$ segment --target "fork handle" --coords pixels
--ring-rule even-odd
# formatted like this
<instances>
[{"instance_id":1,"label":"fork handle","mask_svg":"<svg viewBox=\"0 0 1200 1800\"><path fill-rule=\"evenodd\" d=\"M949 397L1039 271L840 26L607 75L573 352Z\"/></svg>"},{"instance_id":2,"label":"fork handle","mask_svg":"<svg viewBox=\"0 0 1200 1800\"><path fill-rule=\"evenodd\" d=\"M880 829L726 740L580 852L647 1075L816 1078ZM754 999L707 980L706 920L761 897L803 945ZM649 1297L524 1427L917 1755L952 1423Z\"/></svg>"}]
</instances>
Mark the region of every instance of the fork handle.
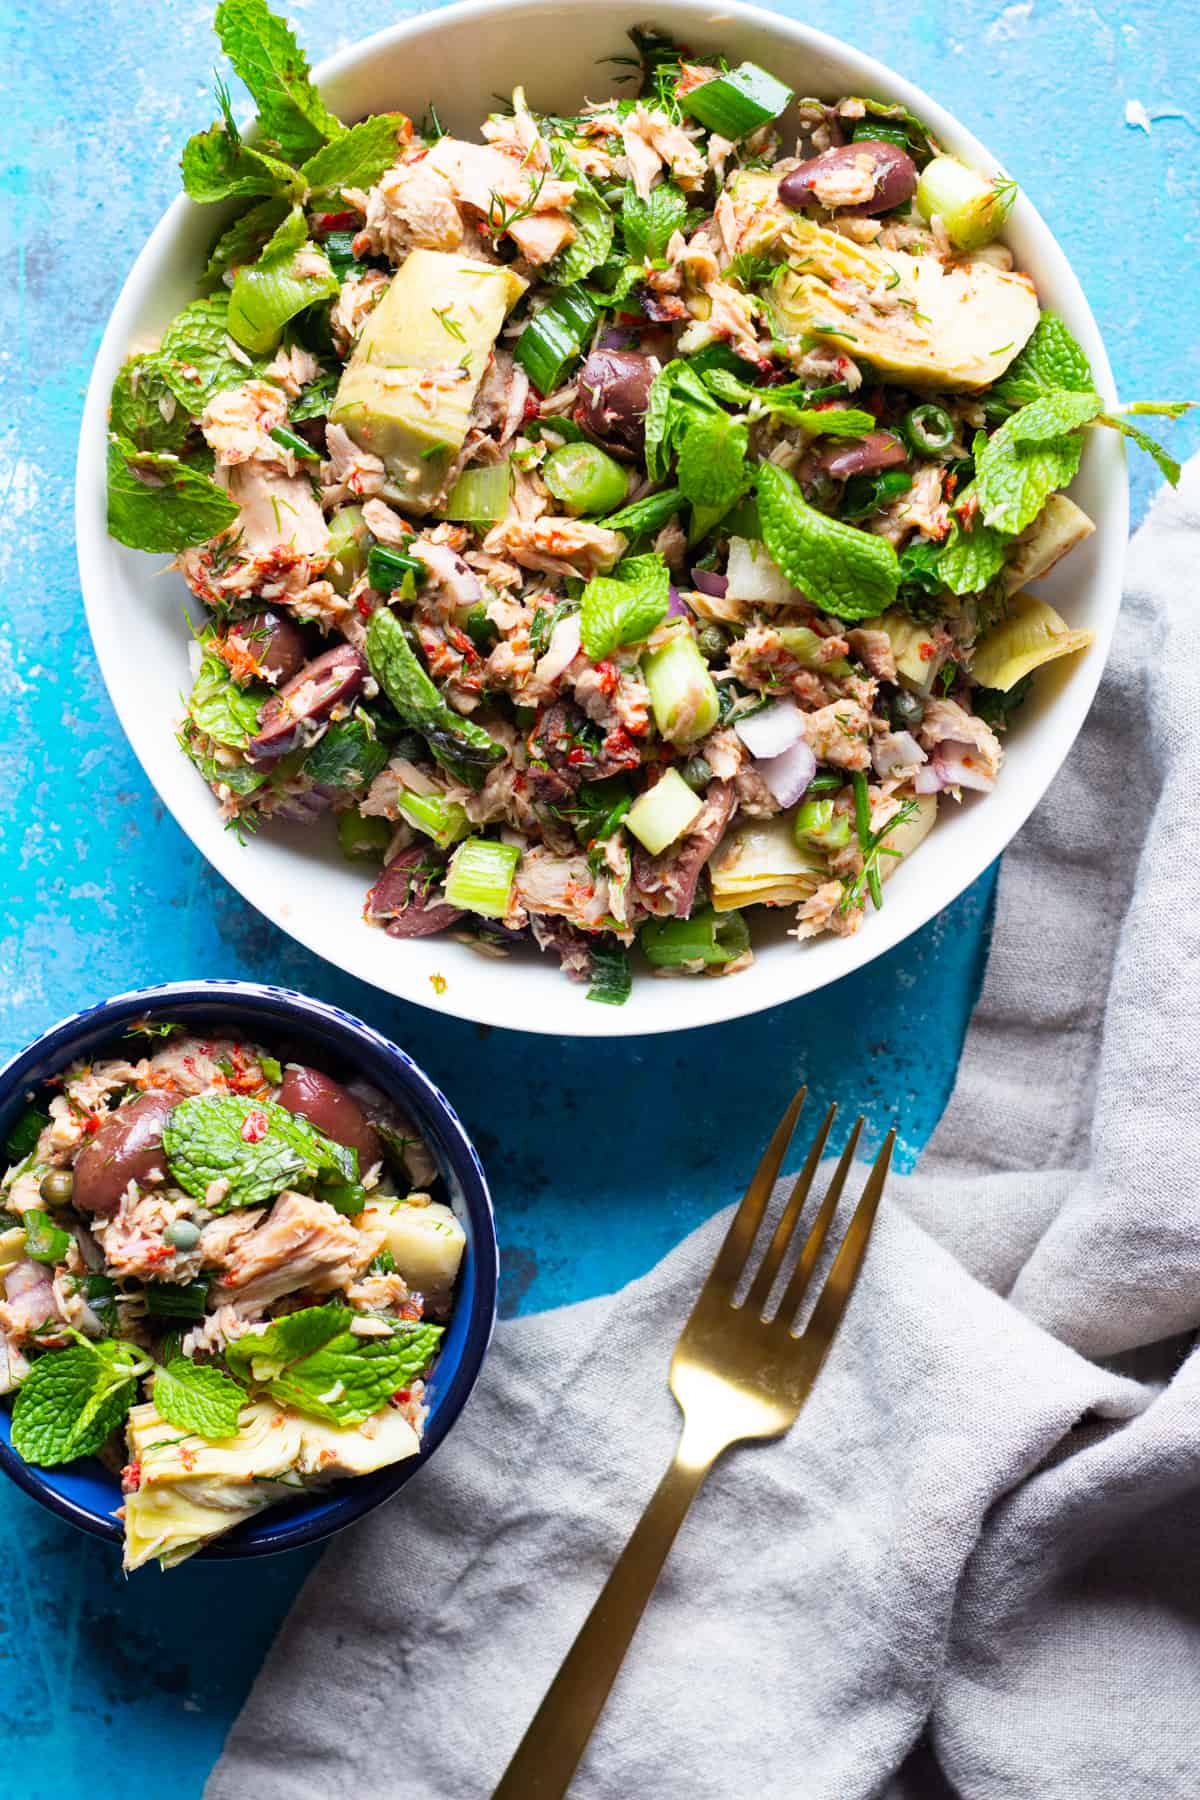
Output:
<instances>
[{"instance_id":1,"label":"fork handle","mask_svg":"<svg viewBox=\"0 0 1200 1800\"><path fill-rule=\"evenodd\" d=\"M690 1454L686 1428L675 1455L574 1641L496 1789L492 1800L558 1800L565 1794L600 1715L681 1524L720 1448L709 1448Z\"/></svg>"}]
</instances>

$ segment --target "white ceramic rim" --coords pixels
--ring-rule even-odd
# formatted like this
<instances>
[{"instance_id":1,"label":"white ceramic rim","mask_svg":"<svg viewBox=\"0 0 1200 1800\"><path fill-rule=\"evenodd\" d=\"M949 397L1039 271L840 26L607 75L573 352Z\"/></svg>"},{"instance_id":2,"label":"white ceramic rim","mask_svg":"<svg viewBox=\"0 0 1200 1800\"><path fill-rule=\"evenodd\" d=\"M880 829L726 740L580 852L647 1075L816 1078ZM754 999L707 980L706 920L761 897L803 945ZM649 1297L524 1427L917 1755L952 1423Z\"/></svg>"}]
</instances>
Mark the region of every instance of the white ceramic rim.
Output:
<instances>
[{"instance_id":1,"label":"white ceramic rim","mask_svg":"<svg viewBox=\"0 0 1200 1800\"><path fill-rule=\"evenodd\" d=\"M85 403L77 465L76 526L80 579L93 643L115 710L149 781L186 835L242 897L313 953L385 992L442 1013L495 1026L581 1037L634 1036L728 1021L813 992L882 956L943 911L991 865L1034 809L1067 755L1093 701L1106 661L1119 608L1129 506L1123 445L1114 432L1089 443L1085 461L1097 527L1095 567L1083 590L1090 595L1095 644L1086 655L1048 670L1036 710L1041 718L1053 704L1053 749L1033 770L979 798L988 809L983 829L957 832L960 852L948 868L916 884L921 858L897 872L886 906L852 938L766 949L775 986L752 980L753 970L728 980L654 983L642 973L624 1009L586 1003L583 991L550 968L535 970L523 957L509 960L510 982L491 988L470 978L478 954L443 939L396 942L343 919L292 920L258 874L252 851L212 825L217 812L206 789L196 781L193 800L167 794L155 771L165 750L160 734L149 728L122 668L127 638L106 610L105 437L108 397L116 369L130 350L152 270L195 207L182 194L169 207L132 266L102 340ZM946 146L980 167L1000 168L999 161L932 98L878 61L824 32L737 1L717 11L686 0L661 0L644 8L629 0L588 0L588 21L611 20L614 49L629 25L649 17L682 37L706 33L710 42L744 29L776 38L786 63L832 59L848 71L847 89L901 102L924 119ZM1113 405L1117 396L1103 340L1079 283L1045 221L1022 193L1010 221L1009 235L1034 240L1034 253L1020 255L1043 291L1049 285L1091 362L1100 393ZM327 58L314 72L321 85L334 86L382 51L411 40L506 14L523 22L572 10L571 0L466 0L387 28ZM431 984L430 944L444 946L436 957L455 972L440 995ZM540 978L545 972L561 985L561 998ZM961 824L974 814L976 801L967 801ZM947 829L942 817L929 843ZM1054 599L1055 575L1043 592Z\"/></svg>"}]
</instances>

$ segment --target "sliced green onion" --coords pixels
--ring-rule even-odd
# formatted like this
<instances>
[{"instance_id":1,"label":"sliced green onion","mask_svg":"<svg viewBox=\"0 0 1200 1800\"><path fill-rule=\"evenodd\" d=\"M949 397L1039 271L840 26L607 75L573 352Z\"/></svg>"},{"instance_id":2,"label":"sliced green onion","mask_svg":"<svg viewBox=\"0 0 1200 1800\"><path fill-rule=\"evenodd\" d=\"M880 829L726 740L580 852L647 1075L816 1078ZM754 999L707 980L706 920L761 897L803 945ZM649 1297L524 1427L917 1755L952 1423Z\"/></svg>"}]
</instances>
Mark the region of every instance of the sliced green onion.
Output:
<instances>
[{"instance_id":1,"label":"sliced green onion","mask_svg":"<svg viewBox=\"0 0 1200 1800\"><path fill-rule=\"evenodd\" d=\"M590 983L586 996L588 1000L611 1005L624 1005L632 991L632 978L625 950L621 945L597 942L590 951Z\"/></svg>"},{"instance_id":2,"label":"sliced green onion","mask_svg":"<svg viewBox=\"0 0 1200 1800\"><path fill-rule=\"evenodd\" d=\"M503 520L508 509L511 487L510 461L506 458L495 463L468 468L459 476L439 516L448 521L487 525Z\"/></svg>"},{"instance_id":3,"label":"sliced green onion","mask_svg":"<svg viewBox=\"0 0 1200 1800\"><path fill-rule=\"evenodd\" d=\"M497 626L487 615L486 607L482 604L476 604L468 608L463 623L463 628L467 633L476 649L482 656L488 656L500 638Z\"/></svg>"},{"instance_id":4,"label":"sliced green onion","mask_svg":"<svg viewBox=\"0 0 1200 1800\"><path fill-rule=\"evenodd\" d=\"M632 796L627 779L623 776L613 776L580 785L569 817L577 836L586 845L603 841L612 836L626 817L632 803Z\"/></svg>"},{"instance_id":5,"label":"sliced green onion","mask_svg":"<svg viewBox=\"0 0 1200 1800\"><path fill-rule=\"evenodd\" d=\"M415 597L417 582L425 576L424 564L396 549L376 544L371 547L367 562L368 579L371 587L380 593L397 594L399 598L407 600Z\"/></svg>"},{"instance_id":6,"label":"sliced green onion","mask_svg":"<svg viewBox=\"0 0 1200 1800\"><path fill-rule=\"evenodd\" d=\"M949 447L955 436L955 424L948 411L936 403L923 403L913 408L905 417L903 430L914 450L922 454L937 455Z\"/></svg>"},{"instance_id":7,"label":"sliced green onion","mask_svg":"<svg viewBox=\"0 0 1200 1800\"><path fill-rule=\"evenodd\" d=\"M871 837L870 808L867 773L863 770L856 770L852 772L855 825L859 848L865 853L869 850Z\"/></svg>"},{"instance_id":8,"label":"sliced green onion","mask_svg":"<svg viewBox=\"0 0 1200 1800\"><path fill-rule=\"evenodd\" d=\"M720 698L696 639L685 626L660 647L645 653L641 660L642 675L649 690L657 728L664 739L676 747L687 746L708 735L717 723L720 711Z\"/></svg>"},{"instance_id":9,"label":"sliced green onion","mask_svg":"<svg viewBox=\"0 0 1200 1800\"><path fill-rule=\"evenodd\" d=\"M802 848L811 845L825 852L839 851L849 844L851 828L849 814L843 810L835 812L835 803L831 797L805 798L793 818L793 834L798 845Z\"/></svg>"},{"instance_id":10,"label":"sliced green onion","mask_svg":"<svg viewBox=\"0 0 1200 1800\"><path fill-rule=\"evenodd\" d=\"M207 1280L198 1280L185 1284L147 1283L142 1291L147 1312L156 1317L195 1319L202 1317L206 1310L209 1284Z\"/></svg>"},{"instance_id":11,"label":"sliced green onion","mask_svg":"<svg viewBox=\"0 0 1200 1800\"><path fill-rule=\"evenodd\" d=\"M426 795L403 791L397 797L397 808L408 822L431 838L439 848L447 848L469 834L471 826L463 806L438 794Z\"/></svg>"},{"instance_id":12,"label":"sliced green onion","mask_svg":"<svg viewBox=\"0 0 1200 1800\"><path fill-rule=\"evenodd\" d=\"M689 829L702 809L703 803L687 786L674 768L668 768L653 788L641 793L626 816L625 825L653 856L661 853Z\"/></svg>"},{"instance_id":13,"label":"sliced green onion","mask_svg":"<svg viewBox=\"0 0 1200 1800\"><path fill-rule=\"evenodd\" d=\"M33 1260L46 1264L58 1263L65 1256L72 1242L71 1234L55 1225L48 1214L39 1210L27 1210L21 1218L25 1228L25 1254Z\"/></svg>"},{"instance_id":14,"label":"sliced green onion","mask_svg":"<svg viewBox=\"0 0 1200 1800\"><path fill-rule=\"evenodd\" d=\"M917 209L928 222L936 215L941 217L949 237L956 247L968 251L980 248L993 240L1004 225L1016 194L1015 184L999 181L991 184L972 169L951 156L937 156L929 163L921 174L915 196Z\"/></svg>"},{"instance_id":15,"label":"sliced green onion","mask_svg":"<svg viewBox=\"0 0 1200 1800\"><path fill-rule=\"evenodd\" d=\"M285 426L272 427L269 433L271 439L288 451L298 460L316 462L322 461L321 453L302 437Z\"/></svg>"},{"instance_id":16,"label":"sliced green onion","mask_svg":"<svg viewBox=\"0 0 1200 1800\"><path fill-rule=\"evenodd\" d=\"M445 900L448 905L487 917L503 917L507 911L514 876L521 854L519 848L493 839L479 837L468 839L460 844L451 860L445 883Z\"/></svg>"},{"instance_id":17,"label":"sliced green onion","mask_svg":"<svg viewBox=\"0 0 1200 1800\"><path fill-rule=\"evenodd\" d=\"M695 912L689 919L655 919L648 922L641 931L639 941L646 959L655 967L673 968L699 962L707 966L720 966L737 959L750 945L750 933L742 913L736 909L717 914L711 906Z\"/></svg>"},{"instance_id":18,"label":"sliced green onion","mask_svg":"<svg viewBox=\"0 0 1200 1800\"><path fill-rule=\"evenodd\" d=\"M625 466L594 444L582 442L563 445L548 456L540 469L542 478L552 494L561 502L566 512L573 516L592 516L610 512L621 505L628 491L628 476Z\"/></svg>"},{"instance_id":19,"label":"sliced green onion","mask_svg":"<svg viewBox=\"0 0 1200 1800\"><path fill-rule=\"evenodd\" d=\"M344 596L365 571L367 566L367 541L369 533L360 507L351 505L337 511L329 521L327 550L330 560L324 573L337 592Z\"/></svg>"},{"instance_id":20,"label":"sliced green onion","mask_svg":"<svg viewBox=\"0 0 1200 1800\"><path fill-rule=\"evenodd\" d=\"M382 861L393 834L393 826L385 819L373 816L365 817L353 808L338 814L337 829L340 848L348 860L363 860Z\"/></svg>"},{"instance_id":21,"label":"sliced green onion","mask_svg":"<svg viewBox=\"0 0 1200 1800\"><path fill-rule=\"evenodd\" d=\"M322 246L329 261L340 281L344 281L351 272L362 272L364 267L355 255L353 244L356 233L351 231L332 231L323 237Z\"/></svg>"},{"instance_id":22,"label":"sliced green onion","mask_svg":"<svg viewBox=\"0 0 1200 1800\"><path fill-rule=\"evenodd\" d=\"M533 316L514 346L514 357L542 396L549 394L559 383L566 368L581 356L592 335L599 317L599 311L585 288L578 283L563 288Z\"/></svg>"},{"instance_id":23,"label":"sliced green onion","mask_svg":"<svg viewBox=\"0 0 1200 1800\"><path fill-rule=\"evenodd\" d=\"M10 1164L20 1163L35 1150L42 1131L50 1121L48 1112L30 1105L18 1116L4 1140L4 1154Z\"/></svg>"},{"instance_id":24,"label":"sliced green onion","mask_svg":"<svg viewBox=\"0 0 1200 1800\"><path fill-rule=\"evenodd\" d=\"M632 533L656 531L685 503L679 488L671 488L643 497L601 521L608 528Z\"/></svg>"},{"instance_id":25,"label":"sliced green onion","mask_svg":"<svg viewBox=\"0 0 1200 1800\"><path fill-rule=\"evenodd\" d=\"M678 97L682 108L705 127L734 142L767 123L783 112L793 97L793 91L755 63L744 62L737 69L727 71Z\"/></svg>"},{"instance_id":26,"label":"sliced green onion","mask_svg":"<svg viewBox=\"0 0 1200 1800\"><path fill-rule=\"evenodd\" d=\"M266 256L257 264L239 269L230 295L227 319L229 333L244 349L260 355L276 349L288 321L317 301L337 295L340 281L324 257L319 258L324 267L305 274L294 273L296 255L287 258ZM311 244L301 247L307 263L320 256Z\"/></svg>"}]
</instances>

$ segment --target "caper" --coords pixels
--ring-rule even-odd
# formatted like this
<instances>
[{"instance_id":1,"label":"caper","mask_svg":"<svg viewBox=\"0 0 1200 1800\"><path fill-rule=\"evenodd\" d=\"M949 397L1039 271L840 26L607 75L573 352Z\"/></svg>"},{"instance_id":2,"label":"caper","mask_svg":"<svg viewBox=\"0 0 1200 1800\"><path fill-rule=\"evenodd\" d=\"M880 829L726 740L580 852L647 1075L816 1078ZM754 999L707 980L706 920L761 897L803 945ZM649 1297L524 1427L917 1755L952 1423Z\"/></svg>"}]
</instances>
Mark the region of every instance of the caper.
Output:
<instances>
[{"instance_id":1,"label":"caper","mask_svg":"<svg viewBox=\"0 0 1200 1800\"><path fill-rule=\"evenodd\" d=\"M703 791L713 778L713 770L705 757L698 754L691 757L681 769L682 778L689 788L698 793Z\"/></svg>"},{"instance_id":2,"label":"caper","mask_svg":"<svg viewBox=\"0 0 1200 1800\"><path fill-rule=\"evenodd\" d=\"M42 1178L39 1188L40 1197L49 1205L60 1206L68 1204L72 1198L75 1178L69 1169L56 1169L50 1171Z\"/></svg>"},{"instance_id":3,"label":"caper","mask_svg":"<svg viewBox=\"0 0 1200 1800\"><path fill-rule=\"evenodd\" d=\"M173 1221L167 1228L164 1234L166 1241L181 1251L189 1251L196 1246L200 1238L200 1228L188 1218L180 1218Z\"/></svg>"},{"instance_id":4,"label":"caper","mask_svg":"<svg viewBox=\"0 0 1200 1800\"><path fill-rule=\"evenodd\" d=\"M697 634L697 642L703 656L710 662L718 660L724 653L728 642L726 634L720 625L711 622L704 625Z\"/></svg>"}]
</instances>

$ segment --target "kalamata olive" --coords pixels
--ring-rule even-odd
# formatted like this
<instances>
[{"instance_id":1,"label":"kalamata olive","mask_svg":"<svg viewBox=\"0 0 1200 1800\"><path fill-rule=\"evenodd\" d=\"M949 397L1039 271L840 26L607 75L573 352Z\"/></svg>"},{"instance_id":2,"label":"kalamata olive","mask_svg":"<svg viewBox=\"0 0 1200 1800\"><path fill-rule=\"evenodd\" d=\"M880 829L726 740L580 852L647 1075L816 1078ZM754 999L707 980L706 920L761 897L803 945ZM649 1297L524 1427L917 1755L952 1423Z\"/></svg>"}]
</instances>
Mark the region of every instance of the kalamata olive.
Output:
<instances>
[{"instance_id":1,"label":"kalamata olive","mask_svg":"<svg viewBox=\"0 0 1200 1800\"><path fill-rule=\"evenodd\" d=\"M834 444L820 453L820 465L828 475L840 480L856 475L876 472L906 463L909 454L902 442L890 432L873 432L860 439Z\"/></svg>"},{"instance_id":2,"label":"kalamata olive","mask_svg":"<svg viewBox=\"0 0 1200 1800\"><path fill-rule=\"evenodd\" d=\"M367 672L367 662L356 649L344 643L309 662L265 704L260 715L260 731L246 746L247 759L260 763L273 761L291 752L302 742L304 723L320 723L326 721L336 706L353 700L361 688Z\"/></svg>"},{"instance_id":3,"label":"kalamata olive","mask_svg":"<svg viewBox=\"0 0 1200 1800\"><path fill-rule=\"evenodd\" d=\"M152 1090L118 1109L87 1142L75 1161L73 1195L74 1206L84 1211L106 1215L115 1212L130 1179L143 1184L154 1172L167 1173L162 1147L162 1129L177 1101L164 1093Z\"/></svg>"},{"instance_id":4,"label":"kalamata olive","mask_svg":"<svg viewBox=\"0 0 1200 1800\"><path fill-rule=\"evenodd\" d=\"M165 1240L179 1250L190 1251L198 1244L201 1235L200 1229L191 1219L180 1218L173 1221L166 1229L164 1233Z\"/></svg>"},{"instance_id":5,"label":"kalamata olive","mask_svg":"<svg viewBox=\"0 0 1200 1800\"><path fill-rule=\"evenodd\" d=\"M799 209L812 197L827 208L871 215L890 210L913 198L918 178L914 160L898 145L869 138L831 149L791 170L779 183L779 197L786 206Z\"/></svg>"},{"instance_id":6,"label":"kalamata olive","mask_svg":"<svg viewBox=\"0 0 1200 1800\"><path fill-rule=\"evenodd\" d=\"M300 671L306 660L306 647L303 633L295 621L275 611L261 611L230 624L227 634L243 640L269 679L280 684L287 682Z\"/></svg>"},{"instance_id":7,"label":"kalamata olive","mask_svg":"<svg viewBox=\"0 0 1200 1800\"><path fill-rule=\"evenodd\" d=\"M463 916L463 912L438 898L435 891L444 869L445 857L440 857L425 844L415 844L402 851L386 865L380 877L368 892L366 909L369 919L387 921L385 928L389 935L406 938L433 935L457 923Z\"/></svg>"},{"instance_id":8,"label":"kalamata olive","mask_svg":"<svg viewBox=\"0 0 1200 1800\"><path fill-rule=\"evenodd\" d=\"M279 1103L291 1112L305 1117L312 1126L336 1142L357 1151L360 1175L382 1160L383 1151L381 1140L356 1100L336 1081L314 1069L299 1065L287 1065L278 1096Z\"/></svg>"},{"instance_id":9,"label":"kalamata olive","mask_svg":"<svg viewBox=\"0 0 1200 1800\"><path fill-rule=\"evenodd\" d=\"M39 1186L39 1194L43 1201L49 1206L60 1206L68 1204L72 1199L74 1183L72 1172L67 1169L56 1169L48 1172L42 1179Z\"/></svg>"},{"instance_id":10,"label":"kalamata olive","mask_svg":"<svg viewBox=\"0 0 1200 1800\"><path fill-rule=\"evenodd\" d=\"M579 400L576 409L576 421L604 440L620 444L632 450L639 450L644 442L645 418L654 371L648 358L633 351L596 350L588 356L577 378Z\"/></svg>"}]
</instances>

